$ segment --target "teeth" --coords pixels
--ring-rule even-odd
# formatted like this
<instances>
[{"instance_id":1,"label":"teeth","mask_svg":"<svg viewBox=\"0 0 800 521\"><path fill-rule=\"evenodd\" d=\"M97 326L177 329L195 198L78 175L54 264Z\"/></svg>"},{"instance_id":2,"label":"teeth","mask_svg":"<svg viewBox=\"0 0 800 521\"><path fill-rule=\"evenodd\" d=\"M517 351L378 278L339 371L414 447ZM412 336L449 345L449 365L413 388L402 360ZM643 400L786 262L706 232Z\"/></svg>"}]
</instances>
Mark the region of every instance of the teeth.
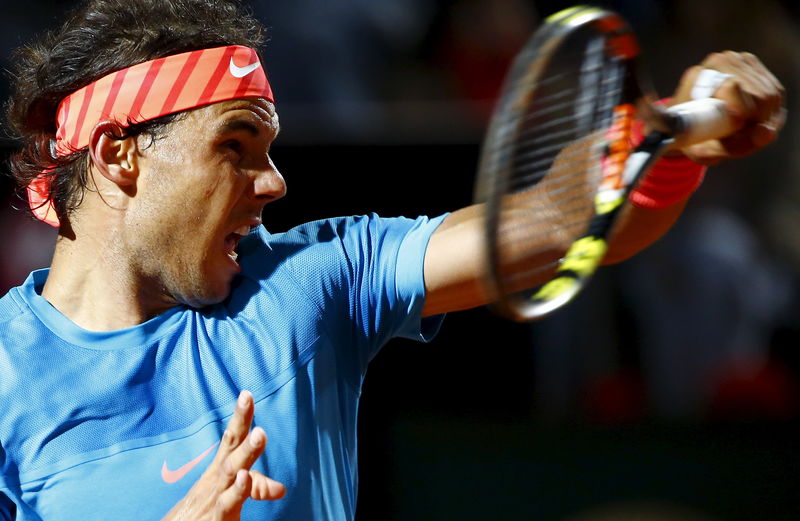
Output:
<instances>
[{"instance_id":1,"label":"teeth","mask_svg":"<svg viewBox=\"0 0 800 521\"><path fill-rule=\"evenodd\" d=\"M228 252L228 256L233 260L236 261L238 258L238 253L234 251L229 253Z\"/></svg>"},{"instance_id":2,"label":"teeth","mask_svg":"<svg viewBox=\"0 0 800 521\"><path fill-rule=\"evenodd\" d=\"M250 226L248 225L243 225L235 230L234 233L238 234L239 235L244 236L248 235L248 234L250 230Z\"/></svg>"}]
</instances>

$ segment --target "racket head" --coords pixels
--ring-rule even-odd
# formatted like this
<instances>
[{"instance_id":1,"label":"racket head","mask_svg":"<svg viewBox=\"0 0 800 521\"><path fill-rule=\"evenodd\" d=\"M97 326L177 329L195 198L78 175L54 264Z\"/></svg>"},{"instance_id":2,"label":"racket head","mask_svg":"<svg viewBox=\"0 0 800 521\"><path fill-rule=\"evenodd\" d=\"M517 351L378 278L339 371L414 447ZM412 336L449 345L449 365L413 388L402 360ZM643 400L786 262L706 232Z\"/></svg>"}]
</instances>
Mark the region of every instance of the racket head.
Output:
<instances>
[{"instance_id":1,"label":"racket head","mask_svg":"<svg viewBox=\"0 0 800 521\"><path fill-rule=\"evenodd\" d=\"M606 238L610 224L605 217L609 212L612 220L622 198L619 191L629 182L622 173L637 109L653 99L650 89L642 88L637 72L638 43L627 22L614 12L587 6L577 6L548 17L513 62L493 114L483 146L475 191L475 201L486 205L487 289L496 310L515 320L526 321L541 318L570 302L588 281L607 249Z\"/></svg>"}]
</instances>

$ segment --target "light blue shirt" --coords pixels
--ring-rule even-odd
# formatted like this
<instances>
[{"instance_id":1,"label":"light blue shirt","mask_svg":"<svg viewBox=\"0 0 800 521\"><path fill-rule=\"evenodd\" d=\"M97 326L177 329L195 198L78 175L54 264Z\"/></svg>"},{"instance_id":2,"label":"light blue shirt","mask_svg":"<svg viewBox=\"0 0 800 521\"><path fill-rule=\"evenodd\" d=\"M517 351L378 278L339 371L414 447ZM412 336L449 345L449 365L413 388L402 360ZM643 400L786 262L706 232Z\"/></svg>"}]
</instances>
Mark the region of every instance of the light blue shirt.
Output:
<instances>
[{"instance_id":1,"label":"light blue shirt","mask_svg":"<svg viewBox=\"0 0 800 521\"><path fill-rule=\"evenodd\" d=\"M352 520L355 513L357 484L356 423L359 394L368 362L389 339L399 336L428 341L439 327L440 319L421 320L424 299L423 258L429 238L442 219L382 219L373 215L317 221L274 236L261 227L240 242L239 255L243 273L235 279L228 300L201 310L178 306L136 327L110 332L90 332L77 327L40 296L48 271L37 271L0 301L0 519L39 520L158 520L181 499L210 463L241 388L251 390L256 402L255 424L262 426L269 436L267 450L254 467L286 485L287 497L275 502L246 501L242 520Z\"/></svg>"}]
</instances>

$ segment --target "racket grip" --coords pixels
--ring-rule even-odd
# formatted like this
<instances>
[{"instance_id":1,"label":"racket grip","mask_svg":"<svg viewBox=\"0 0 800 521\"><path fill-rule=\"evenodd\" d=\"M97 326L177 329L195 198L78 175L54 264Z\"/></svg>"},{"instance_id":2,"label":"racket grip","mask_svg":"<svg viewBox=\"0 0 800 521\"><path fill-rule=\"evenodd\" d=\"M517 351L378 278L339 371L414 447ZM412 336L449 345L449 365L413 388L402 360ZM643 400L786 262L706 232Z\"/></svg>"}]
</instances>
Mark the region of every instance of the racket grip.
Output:
<instances>
[{"instance_id":1,"label":"racket grip","mask_svg":"<svg viewBox=\"0 0 800 521\"><path fill-rule=\"evenodd\" d=\"M715 98L704 98L686 102L667 108L666 112L674 118L675 138L675 143L671 148L686 146L708 140L721 138L731 134L737 130L737 126L725 106L725 102Z\"/></svg>"}]
</instances>

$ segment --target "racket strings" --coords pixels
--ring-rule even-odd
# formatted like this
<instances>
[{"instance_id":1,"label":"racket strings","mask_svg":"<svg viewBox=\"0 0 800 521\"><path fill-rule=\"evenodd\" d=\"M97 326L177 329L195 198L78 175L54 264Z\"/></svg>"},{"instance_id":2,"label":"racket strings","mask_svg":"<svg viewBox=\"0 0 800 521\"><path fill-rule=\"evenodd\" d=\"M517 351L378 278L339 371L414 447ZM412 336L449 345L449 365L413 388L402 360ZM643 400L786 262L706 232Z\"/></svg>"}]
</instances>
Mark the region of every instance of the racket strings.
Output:
<instances>
[{"instance_id":1,"label":"racket strings","mask_svg":"<svg viewBox=\"0 0 800 521\"><path fill-rule=\"evenodd\" d=\"M537 205L550 200L550 205L557 206L566 200L558 198L564 192L580 189L593 193L599 183L598 178L591 182L587 180L597 176L591 176L587 173L598 163L597 144L589 144L582 147L577 147L573 150L539 160L516 169L515 173L508 179L507 193L519 193L530 189L532 198L538 197ZM574 142L568 141L561 144L558 149L563 150L565 146ZM557 157L558 162L553 164ZM519 174L526 171L525 175Z\"/></svg>"},{"instance_id":2,"label":"racket strings","mask_svg":"<svg viewBox=\"0 0 800 521\"><path fill-rule=\"evenodd\" d=\"M578 224L583 223L585 219L585 214L588 210L581 198L576 196L576 197L565 199L559 202L570 209L566 209L560 206L556 216L542 208L538 211L532 213L541 214L546 214L551 219L557 220L559 224L551 224L548 228L548 236L553 232L559 232L574 228ZM501 231L507 237L504 237L505 242L512 243L516 241L509 235L519 231L527 230L530 226L525 224L525 217L516 216L503 223ZM564 219L579 213L582 214L580 219L572 220ZM579 204L570 206L569 202L574 202ZM571 239L566 239L567 243L571 242ZM512 212L516 210L511 209Z\"/></svg>"},{"instance_id":3,"label":"racket strings","mask_svg":"<svg viewBox=\"0 0 800 521\"><path fill-rule=\"evenodd\" d=\"M523 131L517 135L516 141L507 143L519 147L535 144L535 140L527 140L524 136L532 134L542 134L551 128L574 122L576 118L574 114L568 114L558 118L547 118L550 113L563 111L565 109L571 109L575 107L575 101L571 100L537 109L535 105L549 105L549 99L573 95L579 88L564 88L562 92L553 95L535 98L533 108L529 110L522 116L510 110L503 124L513 128L523 127ZM596 129L607 125L610 120L610 115L616 105L613 100L614 95L605 96L603 105L599 106L597 110L593 111L594 114L604 114L604 118L592 126ZM546 122L538 124L533 123L533 118L544 118Z\"/></svg>"},{"instance_id":4,"label":"racket strings","mask_svg":"<svg viewBox=\"0 0 800 521\"><path fill-rule=\"evenodd\" d=\"M594 163L598 162L601 143L605 143L599 136L594 138L595 143L587 144L585 148L575 147L571 150L568 150L569 145L574 145L576 141L571 139L565 140L549 147L551 153L543 158L533 161L529 159L538 155L529 153L522 156L518 155L512 165L506 167L508 171L506 176L507 186L507 191L514 192L527 189L538 184L544 178L548 176L553 179L570 179L559 175L563 170L571 170L578 174L584 170L583 165ZM557 167L552 164L558 157L558 163ZM586 154L590 154L590 158L582 159ZM584 138L586 142L593 137L589 136ZM506 151L514 148L509 146ZM554 153L561 151L560 155ZM525 161L519 161L520 157ZM569 130L563 132L571 133ZM497 153L502 154L503 150Z\"/></svg>"},{"instance_id":5,"label":"racket strings","mask_svg":"<svg viewBox=\"0 0 800 521\"><path fill-rule=\"evenodd\" d=\"M595 198L602 176L601 162L606 153L606 130L612 126L614 109L624 96L625 63L606 53L607 37L596 33L592 37L574 42L572 47L552 55L549 62L519 68L511 83L515 88L505 94L506 102L497 118L499 131L490 146L494 168L496 194L500 196L494 246L501 261L496 267L502 286L515 292L522 281L539 280L559 267L563 253L577 238L586 234L595 209ZM537 257L537 262L515 261L523 243L528 258Z\"/></svg>"},{"instance_id":6,"label":"racket strings","mask_svg":"<svg viewBox=\"0 0 800 521\"><path fill-rule=\"evenodd\" d=\"M531 236L529 221L530 217L517 216L502 218L503 222L498 232L497 248L503 258L510 258L520 241L530 245L532 239L541 239L542 244L538 253L565 249L579 236L587 232L587 219L592 209L586 205L584 197L564 198L556 204L550 205L549 209L557 208L557 212L547 212L544 207L535 212L539 221L548 224L547 231ZM551 272L560 265L561 256L549 262L525 263L524 267L513 265L501 267L498 274L503 278L505 285L513 287L516 283L544 273Z\"/></svg>"},{"instance_id":7,"label":"racket strings","mask_svg":"<svg viewBox=\"0 0 800 521\"><path fill-rule=\"evenodd\" d=\"M617 104L621 94L622 74L621 65L617 60L606 64L604 59L605 37L591 39L586 48L581 72L574 83L579 84L581 93L576 102L572 100L551 105L550 101L572 95L578 88L562 88L559 92L545 94L532 101L531 108L520 117L519 112L511 112L505 124L514 125L521 129L516 138L505 143L505 148L513 149L515 153L509 154L507 150L501 152L513 157L511 170L513 174L508 188L514 192L530 184L537 184L549 174L554 174L551 166L557 154L561 153L560 160L567 159L562 151L572 143L609 127L612 121L613 107ZM565 77L565 72L542 78L538 83L540 93L543 86ZM548 120L549 114L569 110L570 114ZM587 99L599 100L593 109ZM573 168L575 164L567 163L566 167ZM562 128L553 132L548 131L553 128ZM539 124L538 119L546 120Z\"/></svg>"},{"instance_id":8,"label":"racket strings","mask_svg":"<svg viewBox=\"0 0 800 521\"><path fill-rule=\"evenodd\" d=\"M584 222L593 209L593 198L600 181L599 176L593 175L592 170L598 168L599 159L596 144L584 144L557 156L540 160L536 166L549 165L545 168L535 168L521 177L517 175L520 169L508 179L506 193L513 194L519 199L525 197L525 206L534 214L551 213L557 216L559 221L566 224L554 227L556 230L572 228L578 223ZM539 228L547 228L537 234L530 234L529 239L549 235L554 228L551 224ZM529 223L538 221L527 218L518 220L520 228L531 229ZM520 205L519 201L509 201L502 204L503 209L508 206L514 207Z\"/></svg>"},{"instance_id":9,"label":"racket strings","mask_svg":"<svg viewBox=\"0 0 800 521\"><path fill-rule=\"evenodd\" d=\"M586 151L575 151L559 156L559 163L557 167L540 170L534 174L529 175L523 180L512 178L506 193L522 193L530 190L530 197L535 198L537 193L540 198L551 199L566 190L586 187L590 190L596 190L599 181L591 182L585 180L578 183L573 182L575 177L582 176L586 179L588 170L597 164L597 158L586 159L582 158L575 159L576 157L585 155ZM554 205L560 204L556 201L550 202ZM559 182L564 186L558 187ZM546 177L546 181L542 181Z\"/></svg>"},{"instance_id":10,"label":"racket strings","mask_svg":"<svg viewBox=\"0 0 800 521\"><path fill-rule=\"evenodd\" d=\"M529 161L524 165L515 169L515 175L510 179L509 188L513 191L527 188L534 184L537 184L539 180L551 174L555 174L562 170L568 168L577 170L581 169L574 165L587 163L590 160L580 161L572 161L571 159L579 155L585 154L585 151L573 151L558 156L558 160L565 161L557 170L551 167L556 156L549 156L534 162ZM574 141L570 140L559 144L558 150L562 150Z\"/></svg>"},{"instance_id":11,"label":"racket strings","mask_svg":"<svg viewBox=\"0 0 800 521\"><path fill-rule=\"evenodd\" d=\"M541 249L551 249L554 243L559 245L568 244L577 236L586 232L589 218L593 210L593 196L596 192L598 183L597 177L585 173L592 167L587 160L586 166L581 166L564 178L551 181L549 186L541 185L526 192L522 192L506 197L500 210L500 223L497 236L497 244L501 251L512 249L521 241L539 243ZM540 223L539 233L532 233L531 222ZM578 183L572 179L577 176L583 176ZM552 237L562 237L555 242ZM561 186L552 186L561 181Z\"/></svg>"},{"instance_id":12,"label":"racket strings","mask_svg":"<svg viewBox=\"0 0 800 521\"><path fill-rule=\"evenodd\" d=\"M591 195L595 192L597 183L592 179L588 179L583 182L571 184L568 188L574 190L578 189L585 190L585 193L578 193L553 201L551 196L554 195L554 191L548 190L544 191L544 197L540 194L524 194L539 206L527 210L527 214L533 214L557 217L562 224L557 224L554 228L552 224L548 227L548 231L553 229L559 230L573 227L574 223L566 218L579 212L588 212L592 209L586 204L587 194ZM504 231L509 231L529 229L528 218L518 218L519 214L526 211L520 209L522 201L505 204L501 212L510 212L509 215L516 214L516 218L508 218L501 226ZM542 207L541 202L551 199L551 204ZM556 195L564 191L562 188ZM527 204L531 202L527 200L523 203ZM553 211L554 207L558 211Z\"/></svg>"},{"instance_id":13,"label":"racket strings","mask_svg":"<svg viewBox=\"0 0 800 521\"><path fill-rule=\"evenodd\" d=\"M582 137L606 128L611 125L613 108L621 90L617 88L606 92L602 99L602 104L595 110L593 119L596 123L579 128L575 125L576 115L570 114L556 118L541 124L536 124L532 121L553 112L574 107L574 102L564 102L555 107L548 107L542 110L531 110L524 117L514 114L504 124L512 127L518 127L524 122L524 127L515 140L510 140L498 147L521 151L514 154L514 164L522 164L513 169L519 174L515 176L515 185L523 186L527 183L536 182L550 171L546 168L551 164L555 154ZM551 99L555 99L552 95L539 98L540 103ZM565 89L563 95L574 93L577 89ZM552 128L568 127L554 132L545 132ZM618 77L614 82L619 85ZM518 175L528 172L528 175ZM512 186L512 190L517 188Z\"/></svg>"},{"instance_id":14,"label":"racket strings","mask_svg":"<svg viewBox=\"0 0 800 521\"><path fill-rule=\"evenodd\" d=\"M574 241L574 234L585 231L583 224L585 217L567 222L563 222L563 218L570 213L586 213L586 207L580 207L566 214L560 211L561 224L550 226L547 235L546 247L542 247L538 253L550 252L565 249ZM549 272L558 267L561 261L560 253L547 262L540 262L534 263L526 262L521 266L516 264L500 265L499 274L507 285L513 286L515 282L527 279L533 276ZM529 238L523 236L515 237L516 232L525 231L526 225L516 226L506 222L500 232L504 238L497 245L499 252L507 260L514 256L515 247L521 239L528 242ZM553 240L552 237L561 237L557 240Z\"/></svg>"}]
</instances>

